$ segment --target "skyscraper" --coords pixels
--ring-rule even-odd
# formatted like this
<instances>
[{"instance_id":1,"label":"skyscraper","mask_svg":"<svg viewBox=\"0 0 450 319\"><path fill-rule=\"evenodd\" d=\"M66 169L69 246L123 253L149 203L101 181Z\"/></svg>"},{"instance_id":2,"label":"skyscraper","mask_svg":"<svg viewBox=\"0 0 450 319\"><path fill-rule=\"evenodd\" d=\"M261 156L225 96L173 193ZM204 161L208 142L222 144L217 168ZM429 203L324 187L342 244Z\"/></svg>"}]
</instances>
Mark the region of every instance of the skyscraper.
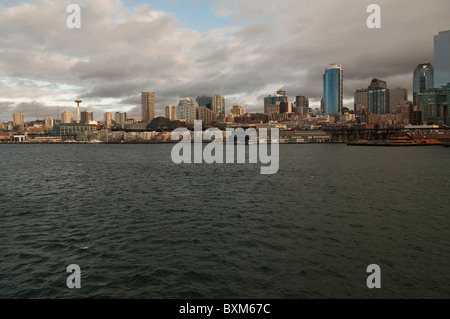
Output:
<instances>
[{"instance_id":1,"label":"skyscraper","mask_svg":"<svg viewBox=\"0 0 450 319\"><path fill-rule=\"evenodd\" d=\"M413 106L418 106L417 94L426 92L424 91L430 88L433 88L434 78L434 70L433 66L429 63L418 64L414 71L413 86Z\"/></svg>"},{"instance_id":2,"label":"skyscraper","mask_svg":"<svg viewBox=\"0 0 450 319\"><path fill-rule=\"evenodd\" d=\"M141 92L142 94L142 121L148 123L150 123L155 117L155 92Z\"/></svg>"},{"instance_id":3,"label":"skyscraper","mask_svg":"<svg viewBox=\"0 0 450 319\"><path fill-rule=\"evenodd\" d=\"M169 105L165 107L165 117L170 120L175 120L175 107L171 105Z\"/></svg>"},{"instance_id":4,"label":"skyscraper","mask_svg":"<svg viewBox=\"0 0 450 319\"><path fill-rule=\"evenodd\" d=\"M373 79L369 87L368 94L368 111L375 114L385 114L389 112L389 91L387 88L387 82L377 79Z\"/></svg>"},{"instance_id":5,"label":"skyscraper","mask_svg":"<svg viewBox=\"0 0 450 319\"><path fill-rule=\"evenodd\" d=\"M447 83L450 83L450 30L439 32L439 34L434 36L434 87L439 88L447 85Z\"/></svg>"},{"instance_id":6,"label":"skyscraper","mask_svg":"<svg viewBox=\"0 0 450 319\"><path fill-rule=\"evenodd\" d=\"M407 101L408 97L408 93L407 89L401 88L397 88L393 89L389 89L389 113L394 113L398 104L403 101Z\"/></svg>"},{"instance_id":7,"label":"skyscraper","mask_svg":"<svg viewBox=\"0 0 450 319\"><path fill-rule=\"evenodd\" d=\"M423 95L422 102L422 122L424 123L442 125L450 125L450 82L448 84L440 88L434 88L426 90Z\"/></svg>"},{"instance_id":8,"label":"skyscraper","mask_svg":"<svg viewBox=\"0 0 450 319\"><path fill-rule=\"evenodd\" d=\"M215 112L217 116L221 116L220 115L224 116L225 114L225 99L223 96L219 95L215 95L212 97L211 104L211 110Z\"/></svg>"},{"instance_id":9,"label":"skyscraper","mask_svg":"<svg viewBox=\"0 0 450 319\"><path fill-rule=\"evenodd\" d=\"M332 64L326 68L323 77L323 103L324 113L329 114L337 115L342 111L343 103L343 73L342 66L337 64Z\"/></svg>"}]
</instances>

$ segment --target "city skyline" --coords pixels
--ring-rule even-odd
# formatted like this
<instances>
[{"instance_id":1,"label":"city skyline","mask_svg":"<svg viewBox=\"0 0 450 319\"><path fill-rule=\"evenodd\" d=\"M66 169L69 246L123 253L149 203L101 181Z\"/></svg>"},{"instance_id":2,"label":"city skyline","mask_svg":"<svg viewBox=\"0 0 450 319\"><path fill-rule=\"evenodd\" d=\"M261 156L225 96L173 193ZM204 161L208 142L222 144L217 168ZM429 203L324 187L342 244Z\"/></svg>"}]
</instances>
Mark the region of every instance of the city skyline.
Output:
<instances>
[{"instance_id":1,"label":"city skyline","mask_svg":"<svg viewBox=\"0 0 450 319\"><path fill-rule=\"evenodd\" d=\"M252 1L234 2L225 5L212 1L207 10L226 17L220 25L197 29L177 14L177 4L172 2L173 10L167 12L153 10L141 1L134 5L117 1L106 1L101 4L81 1L83 27L77 31L65 28L66 13L64 4L45 6L48 1L36 0L26 6L16 1L0 5L0 30L10 30L9 34L1 33L0 40L4 49L0 55L0 121L9 121L12 113L23 112L26 119L55 117L67 109L76 114L72 101L78 97L86 101L82 108L93 112L97 120L107 111L127 112L131 118L139 118L141 111L140 91L157 91L155 116L164 116L164 106L176 104L185 97L195 97L207 94L219 94L226 98L226 114L233 104L243 105L248 112L262 112L264 96L282 89L288 92L290 103L297 95L308 95L311 108L320 108L323 68L333 62L341 64L344 70L344 107L352 108L354 91L376 77L386 81L390 88L400 87L408 89L408 99L412 100L412 72L419 63L433 63L433 36L449 28L444 9L448 5L447 1L432 7L418 1L400 1L396 4L381 0L382 29L368 29L366 25L368 3L358 3L349 10L346 5L356 1L330 2L328 6L311 4L307 9L294 2L284 1L280 4L258 5ZM289 15L296 11L298 18L308 15L312 17L295 24L284 18L275 25L274 18L266 15L275 7L275 15ZM127 35L140 30L140 36L148 35L139 52L133 49L140 40ZM41 5L47 9L35 19L26 19ZM428 18L434 20L432 24L412 19L420 13L424 21ZM337 12L335 21L323 23ZM27 41L14 40L18 36L25 37ZM333 29L336 34L330 37L328 30ZM120 42L124 48L116 49ZM292 10L300 6L302 10Z\"/></svg>"}]
</instances>

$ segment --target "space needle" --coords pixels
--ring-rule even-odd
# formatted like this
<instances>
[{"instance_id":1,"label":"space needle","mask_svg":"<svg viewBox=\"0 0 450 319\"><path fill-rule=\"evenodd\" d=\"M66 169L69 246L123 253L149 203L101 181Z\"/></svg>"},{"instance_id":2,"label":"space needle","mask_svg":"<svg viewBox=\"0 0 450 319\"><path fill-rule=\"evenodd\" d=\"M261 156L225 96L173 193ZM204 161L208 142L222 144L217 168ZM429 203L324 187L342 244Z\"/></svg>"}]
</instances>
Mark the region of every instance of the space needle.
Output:
<instances>
[{"instance_id":1,"label":"space needle","mask_svg":"<svg viewBox=\"0 0 450 319\"><path fill-rule=\"evenodd\" d=\"M83 101L81 99L77 99L76 101L75 99L75 103L77 103L77 118L76 123L80 123L81 121L80 103Z\"/></svg>"}]
</instances>

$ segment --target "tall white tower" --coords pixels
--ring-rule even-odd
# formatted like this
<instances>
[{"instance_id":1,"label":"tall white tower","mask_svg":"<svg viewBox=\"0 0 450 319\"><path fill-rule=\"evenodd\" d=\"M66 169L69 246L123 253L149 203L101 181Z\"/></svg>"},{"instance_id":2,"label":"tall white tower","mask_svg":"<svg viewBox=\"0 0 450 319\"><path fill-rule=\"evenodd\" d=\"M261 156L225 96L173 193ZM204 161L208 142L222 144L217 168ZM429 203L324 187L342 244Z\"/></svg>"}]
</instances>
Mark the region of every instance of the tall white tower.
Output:
<instances>
[{"instance_id":1,"label":"tall white tower","mask_svg":"<svg viewBox=\"0 0 450 319\"><path fill-rule=\"evenodd\" d=\"M74 101L77 103L77 118L76 123L80 123L81 121L80 103L83 101L81 99L78 99Z\"/></svg>"}]
</instances>

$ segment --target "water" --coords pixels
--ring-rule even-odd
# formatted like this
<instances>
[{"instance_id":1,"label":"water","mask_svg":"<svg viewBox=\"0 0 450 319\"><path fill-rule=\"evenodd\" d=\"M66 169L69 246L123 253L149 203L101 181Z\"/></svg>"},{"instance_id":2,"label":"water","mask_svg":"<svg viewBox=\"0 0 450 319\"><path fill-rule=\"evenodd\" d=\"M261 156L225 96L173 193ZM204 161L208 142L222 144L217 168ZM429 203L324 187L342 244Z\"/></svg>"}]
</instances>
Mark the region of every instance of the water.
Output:
<instances>
[{"instance_id":1,"label":"water","mask_svg":"<svg viewBox=\"0 0 450 319\"><path fill-rule=\"evenodd\" d=\"M174 165L170 158L171 145L0 145L0 298L412 298L450 298L450 268L449 169L450 149L439 147L387 148L354 147L328 145L280 145L280 169L277 175L259 175L260 164ZM66 266L77 263L81 268L81 290L71 290L66 287ZM368 289L366 268L370 264L381 265L382 289Z\"/></svg>"}]
</instances>

